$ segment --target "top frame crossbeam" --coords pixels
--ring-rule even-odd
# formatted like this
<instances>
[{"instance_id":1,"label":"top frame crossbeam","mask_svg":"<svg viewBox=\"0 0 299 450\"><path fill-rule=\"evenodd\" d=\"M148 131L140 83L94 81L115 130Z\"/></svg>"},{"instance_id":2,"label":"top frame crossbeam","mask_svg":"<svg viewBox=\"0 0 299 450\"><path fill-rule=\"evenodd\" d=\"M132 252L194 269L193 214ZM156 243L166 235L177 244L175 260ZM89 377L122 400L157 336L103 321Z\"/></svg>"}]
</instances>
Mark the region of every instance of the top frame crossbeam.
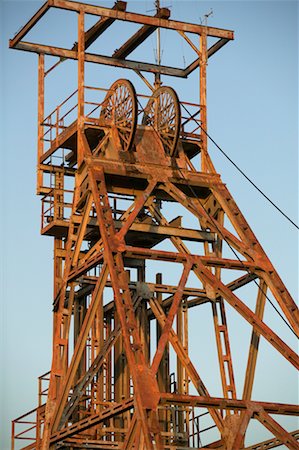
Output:
<instances>
[{"instance_id":1,"label":"top frame crossbeam","mask_svg":"<svg viewBox=\"0 0 299 450\"><path fill-rule=\"evenodd\" d=\"M234 38L233 31L178 21L170 20L170 11L166 8L161 8L154 17L141 14L126 12L126 2L118 0L112 8L105 8L100 6L66 0L48 0L14 37L9 42L9 47L11 48L59 57L60 61L53 66L48 72L58 64L66 59L79 59L78 43L75 43L71 50L66 48L55 47L29 42L23 40L28 33L51 7L75 12L81 14L90 14L100 17L95 25L84 33L84 60L90 62L142 71L155 73L184 78L188 77L200 64L200 58L198 58L185 69L164 66L137 61L126 60L127 56L141 44L151 34L158 28L171 29L183 34L187 41L191 42L185 33L190 33L217 38L217 42L207 49L207 57L211 56L227 43ZM137 23L143 26L111 56L85 53L85 51L115 20Z\"/></svg>"},{"instance_id":2,"label":"top frame crossbeam","mask_svg":"<svg viewBox=\"0 0 299 450\"><path fill-rule=\"evenodd\" d=\"M10 47L13 48L20 42L33 27L51 7L73 11L78 13L81 12L93 15L110 18L116 20L120 20L145 25L186 32L201 35L205 35L221 39L226 39L230 40L234 39L234 35L233 31L212 27L178 21L166 19L159 17L153 17L145 15L123 11L124 10L106 8L99 6L65 0L48 0L26 24L22 28L10 42Z\"/></svg>"},{"instance_id":3,"label":"top frame crossbeam","mask_svg":"<svg viewBox=\"0 0 299 450\"><path fill-rule=\"evenodd\" d=\"M14 38L9 41L9 45L12 49L13 48L19 43L21 39L25 37L28 33L36 24L45 14L49 9L50 7L49 2L46 2L35 14L21 29L14 37Z\"/></svg>"},{"instance_id":4,"label":"top frame crossbeam","mask_svg":"<svg viewBox=\"0 0 299 450\"><path fill-rule=\"evenodd\" d=\"M138 30L123 46L114 52L113 57L120 58L125 58L131 53L143 42L155 31L157 27L153 26L143 25L143 27ZM166 8L161 8L158 12L155 17L161 18L168 19L170 15L170 11Z\"/></svg>"},{"instance_id":5,"label":"top frame crossbeam","mask_svg":"<svg viewBox=\"0 0 299 450\"><path fill-rule=\"evenodd\" d=\"M48 0L49 5L53 7L63 9L95 15L110 17L120 20L158 27L167 29L178 30L200 35L204 34L208 36L222 38L233 39L233 31L217 28L178 21L149 16L141 14L128 12L117 11L99 6L65 0Z\"/></svg>"},{"instance_id":6,"label":"top frame crossbeam","mask_svg":"<svg viewBox=\"0 0 299 450\"><path fill-rule=\"evenodd\" d=\"M98 37L106 31L108 27L110 27L115 20L116 19L105 17L101 17L98 22L94 25L87 31L85 33L85 49L89 47ZM125 11L126 7L126 2L122 1L117 1L113 7L111 9L116 10ZM78 43L75 43L72 49L73 50L78 51Z\"/></svg>"}]
</instances>

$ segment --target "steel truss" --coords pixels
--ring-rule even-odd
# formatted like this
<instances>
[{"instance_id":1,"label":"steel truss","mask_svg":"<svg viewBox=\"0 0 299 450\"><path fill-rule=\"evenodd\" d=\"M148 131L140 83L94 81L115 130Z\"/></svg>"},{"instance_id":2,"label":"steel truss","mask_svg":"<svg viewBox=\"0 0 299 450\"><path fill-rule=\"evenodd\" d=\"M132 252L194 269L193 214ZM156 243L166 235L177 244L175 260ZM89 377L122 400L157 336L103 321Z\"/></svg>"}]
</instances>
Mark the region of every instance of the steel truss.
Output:
<instances>
[{"instance_id":1,"label":"steel truss","mask_svg":"<svg viewBox=\"0 0 299 450\"><path fill-rule=\"evenodd\" d=\"M170 11L162 7L153 17L127 12L125 2L118 1L112 9L64 0L49 0L10 42L12 48L34 52L39 54L38 167L37 192L43 196L42 234L54 236L54 296L53 349L51 371L40 378L39 408L20 418L13 421L12 442L25 436L28 431L16 432L18 424L30 423L35 435L26 449L162 449L221 448L229 450L245 448L244 439L250 421L254 418L273 434L274 438L247 448L254 449L273 448L283 444L289 449L298 449L298 431L287 432L272 415L298 415L298 407L294 405L251 401L260 340L264 338L292 365L298 369L298 355L262 320L269 291L276 300L292 330L299 335L298 309L290 295L213 165L208 152L206 131L206 67L208 58L234 37L231 31L170 20ZM198 370L188 354L188 310L205 304L211 305L223 398L211 396ZM185 69L160 66L125 58L159 27L176 30L196 52L196 59ZM51 7L78 13L78 41L71 50L22 41L24 37ZM252 332L242 399L237 398L234 371L226 313L227 303L252 327ZM46 118L44 112L44 81L46 76L67 58L78 60L78 89ZM150 97L137 95L129 80L117 80L109 90L84 86L84 69L86 61L133 69L137 72L153 93ZM141 28L110 57L88 53L86 49L115 21L140 23ZM172 88L160 86L162 74L185 78L199 66L200 100L198 105L181 102ZM163 282L164 274L157 273L155 283L148 281L147 261L165 262L178 274L176 286ZM198 229L183 228L181 216L168 220L163 207L168 204L178 205L198 220ZM252 311L238 295L238 289L250 283L257 283L256 309ZM210 424L205 430L218 429L219 440L202 445L201 416L209 416ZM86 90L105 93L103 102L86 102ZM69 111L62 113L62 109L70 100L75 100L76 119L68 122ZM95 25L87 31L84 26L85 14L100 16ZM45 70L45 54L61 58L50 69ZM151 84L140 71L155 73L155 84ZM199 35L199 49L186 33ZM199 284L194 288L187 285L192 273ZM173 251L155 246L170 241ZM62 153L62 164L53 164L53 158ZM231 282L224 282L223 271L231 273ZM217 39L211 47L206 46L208 36ZM173 369L171 360L171 346L177 359ZM224 256L225 247L234 255L230 259ZM190 250L190 242L197 244L198 251ZM73 179L74 189L64 189ZM48 175L54 184L44 182Z\"/></svg>"}]
</instances>

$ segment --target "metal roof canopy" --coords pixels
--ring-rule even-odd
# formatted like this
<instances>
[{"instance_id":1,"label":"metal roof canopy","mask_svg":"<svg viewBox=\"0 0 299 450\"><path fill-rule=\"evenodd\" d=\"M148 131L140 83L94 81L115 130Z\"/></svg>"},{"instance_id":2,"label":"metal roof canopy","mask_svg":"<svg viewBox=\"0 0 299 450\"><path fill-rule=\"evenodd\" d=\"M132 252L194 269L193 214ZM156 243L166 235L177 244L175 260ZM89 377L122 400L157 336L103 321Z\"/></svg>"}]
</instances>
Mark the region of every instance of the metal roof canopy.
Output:
<instances>
[{"instance_id":1,"label":"metal roof canopy","mask_svg":"<svg viewBox=\"0 0 299 450\"><path fill-rule=\"evenodd\" d=\"M234 39L234 31L178 21L170 20L170 11L166 8L162 8L153 16L127 12L126 9L127 3L123 1L117 1L113 8L109 8L66 0L48 0L9 42L10 48L58 57L62 59L78 59L78 47L77 43L70 49L23 41L23 39L47 12L51 8L57 8L84 14L100 16L99 21L84 33L85 50L117 20L142 24L141 28L116 51L111 56L107 56L91 53L84 53L84 61L119 67L177 77L186 78L199 66L201 53L185 33L191 33L201 36L219 38L216 42L207 49L209 58L228 42ZM175 30L184 38L197 54L197 58L185 69L154 64L139 61L127 60L126 57L131 53L158 28Z\"/></svg>"}]
</instances>

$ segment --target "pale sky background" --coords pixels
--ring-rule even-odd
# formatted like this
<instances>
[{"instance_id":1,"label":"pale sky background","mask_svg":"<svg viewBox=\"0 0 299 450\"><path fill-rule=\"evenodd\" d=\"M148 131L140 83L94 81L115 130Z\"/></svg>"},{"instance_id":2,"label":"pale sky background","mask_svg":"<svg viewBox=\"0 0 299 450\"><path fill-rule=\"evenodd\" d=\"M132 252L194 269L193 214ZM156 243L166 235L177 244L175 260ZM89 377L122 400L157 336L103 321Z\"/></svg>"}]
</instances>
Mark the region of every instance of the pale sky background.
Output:
<instances>
[{"instance_id":1,"label":"pale sky background","mask_svg":"<svg viewBox=\"0 0 299 450\"><path fill-rule=\"evenodd\" d=\"M21 26L25 24L41 5L39 1L0 1L1 58L1 213L1 412L0 449L10 449L10 420L37 406L37 377L48 370L51 364L52 302L52 238L40 237L40 201L35 195L37 120L37 55L8 49L8 41ZM228 44L210 59L208 70L208 132L230 157L298 224L298 3L294 1L166 1L161 2L162 6L171 6L171 18L196 23L213 7L214 15L208 20L211 26L235 30L235 40ZM275 211L219 153L211 144L210 153L223 179L295 300L298 300L298 231ZM294 371L276 351L263 341L257 371L259 378L254 395L254 399L292 403L298 402L298 378ZM232 339L232 350L235 360L238 396L242 394L242 378L247 352L249 329L243 320L228 308L228 316ZM71 20L53 15L48 16L41 31L45 43L72 45L76 38ZM56 78L51 79L46 88L49 96L48 109L52 108L76 88L76 63L66 63L58 74L61 87L54 92ZM209 343L204 339L209 330L202 327L190 332L197 344L190 350L193 360L197 361L197 351L206 357L207 364L202 365L202 374L212 396L220 394L213 385L214 375L209 364ZM162 64L176 65L182 67L190 62L191 53L174 38L167 37L162 33ZM88 66L87 79L90 84L107 87L119 77L129 77L128 72L99 66ZM188 81L166 79L165 83L175 87L181 100L198 102L198 87L197 74L193 74ZM291 334L269 305L266 310L266 321L294 348L298 348ZM103 45L101 52L116 49L133 30L133 25L105 38L98 45ZM152 1L129 1L127 10L145 13L154 7ZM154 38L150 38L144 48L132 55L131 60L140 56L149 59L153 57ZM260 429L251 433L256 441L268 438L270 434ZM148 93L135 74L130 77L138 91ZM299 428L295 418L281 423L293 429ZM93 1L94 5L113 6L113 1ZM196 325L197 317L193 308L189 326ZM40 38L40 31L32 32L32 40Z\"/></svg>"}]
</instances>

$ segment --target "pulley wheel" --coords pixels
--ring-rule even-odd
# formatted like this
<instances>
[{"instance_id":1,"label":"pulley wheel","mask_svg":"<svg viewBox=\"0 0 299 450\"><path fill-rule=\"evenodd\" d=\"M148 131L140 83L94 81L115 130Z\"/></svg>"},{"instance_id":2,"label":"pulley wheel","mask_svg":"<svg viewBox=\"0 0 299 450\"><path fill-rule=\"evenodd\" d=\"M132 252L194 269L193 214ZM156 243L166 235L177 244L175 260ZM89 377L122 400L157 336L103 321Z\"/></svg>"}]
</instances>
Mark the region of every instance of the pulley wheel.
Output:
<instances>
[{"instance_id":1,"label":"pulley wheel","mask_svg":"<svg viewBox=\"0 0 299 450\"><path fill-rule=\"evenodd\" d=\"M174 156L180 133L181 121L181 112L179 99L175 91L170 87L166 86L162 86L155 91L149 100L145 108L142 123L144 125L151 126L158 134L162 142L164 148L167 155Z\"/></svg>"},{"instance_id":2,"label":"pulley wheel","mask_svg":"<svg viewBox=\"0 0 299 450\"><path fill-rule=\"evenodd\" d=\"M114 82L107 93L103 103L100 115L100 123L115 126L117 129L123 150L126 151L130 149L134 138L137 124L137 99L135 89L133 85L129 80L124 79L120 79Z\"/></svg>"}]
</instances>

